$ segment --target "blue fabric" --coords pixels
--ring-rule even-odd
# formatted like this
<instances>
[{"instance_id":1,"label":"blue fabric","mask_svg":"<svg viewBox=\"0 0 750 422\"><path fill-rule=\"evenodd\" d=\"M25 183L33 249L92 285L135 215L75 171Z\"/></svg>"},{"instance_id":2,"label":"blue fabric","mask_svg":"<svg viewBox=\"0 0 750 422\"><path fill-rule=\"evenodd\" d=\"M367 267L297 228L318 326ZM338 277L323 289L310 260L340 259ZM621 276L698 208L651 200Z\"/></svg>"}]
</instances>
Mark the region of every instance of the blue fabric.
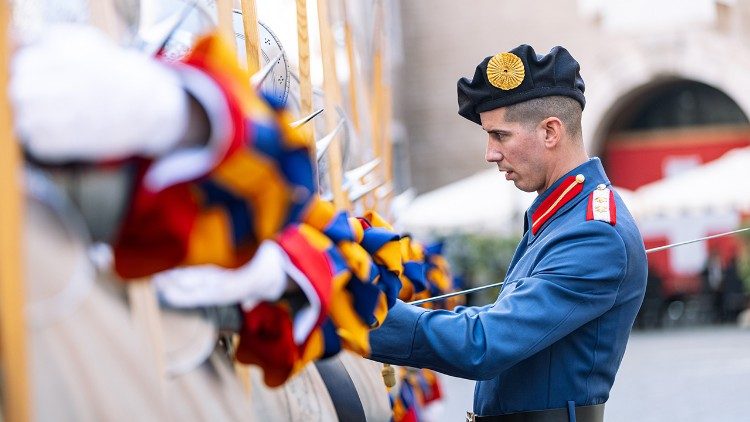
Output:
<instances>
[{"instance_id":1,"label":"blue fabric","mask_svg":"<svg viewBox=\"0 0 750 422\"><path fill-rule=\"evenodd\" d=\"M335 327L330 319L326 319L321 326L323 336L324 344L324 349L323 354L321 357L322 359L334 356L341 351L341 346L340 339L336 331L336 327Z\"/></svg>"},{"instance_id":2,"label":"blue fabric","mask_svg":"<svg viewBox=\"0 0 750 422\"><path fill-rule=\"evenodd\" d=\"M567 405L569 422L576 422L575 407L575 402L571 401L568 401Z\"/></svg>"},{"instance_id":3,"label":"blue fabric","mask_svg":"<svg viewBox=\"0 0 750 422\"><path fill-rule=\"evenodd\" d=\"M460 307L455 311L427 310L398 301L390 311L382 326L369 334L373 359L388 363L429 368L454 376L477 380L473 411L480 415L494 415L522 411L566 407L569 400L580 406L606 402L624 351L631 328L645 291L647 264L643 242L634 221L620 197L616 193L617 225L586 219L587 197L599 185L609 183L598 159L591 159L564 176L583 174L586 178L582 192L556 212L534 237L528 230L519 244L507 273L504 285L495 303L482 307ZM554 186L537 198L528 215L554 190Z\"/></svg>"},{"instance_id":4,"label":"blue fabric","mask_svg":"<svg viewBox=\"0 0 750 422\"><path fill-rule=\"evenodd\" d=\"M307 207L316 189L314 177L315 172L312 166L309 155L309 151L305 149L295 149L297 150L288 151L280 158L278 164L287 182L292 188L292 201L291 208L289 212L289 221L299 221L302 214Z\"/></svg>"},{"instance_id":5,"label":"blue fabric","mask_svg":"<svg viewBox=\"0 0 750 422\"><path fill-rule=\"evenodd\" d=\"M256 241L255 234L252 230L254 223L254 215L253 211L245 200L226 189L212 180L208 179L200 182L200 187L203 192L205 204L211 206L211 205L223 208L225 212L229 217L231 222L232 238L233 246L237 247Z\"/></svg>"},{"instance_id":6,"label":"blue fabric","mask_svg":"<svg viewBox=\"0 0 750 422\"><path fill-rule=\"evenodd\" d=\"M377 284L378 287L386 296L388 307L389 309L394 305L402 286L401 281L397 275L383 266L379 268L380 273L380 277Z\"/></svg>"},{"instance_id":7,"label":"blue fabric","mask_svg":"<svg viewBox=\"0 0 750 422\"><path fill-rule=\"evenodd\" d=\"M315 186L314 173L308 150L303 148L293 149L287 149L283 142L282 135L276 125L269 122L252 121L247 123L253 132L253 145L255 151L272 160L280 172L279 176L292 191L288 214L287 223L298 221L316 190Z\"/></svg>"},{"instance_id":8,"label":"blue fabric","mask_svg":"<svg viewBox=\"0 0 750 422\"><path fill-rule=\"evenodd\" d=\"M413 284L415 292L421 292L425 290L427 286L427 283L425 273L425 266L423 263L414 261L408 261L404 263L404 274L409 280Z\"/></svg>"},{"instance_id":9,"label":"blue fabric","mask_svg":"<svg viewBox=\"0 0 750 422\"><path fill-rule=\"evenodd\" d=\"M377 307L381 291L376 285L363 282L355 277L351 277L347 284L346 288L352 294L354 308L357 314L367 325L371 326L377 322L374 313Z\"/></svg>"},{"instance_id":10,"label":"blue fabric","mask_svg":"<svg viewBox=\"0 0 750 422\"><path fill-rule=\"evenodd\" d=\"M370 254L374 254L387 243L391 241L398 241L400 237L398 234L386 229L377 227L372 227L365 230L361 244L364 249Z\"/></svg>"},{"instance_id":11,"label":"blue fabric","mask_svg":"<svg viewBox=\"0 0 750 422\"><path fill-rule=\"evenodd\" d=\"M248 126L254 130L253 145L255 149L270 158L278 160L283 154L282 142L278 128L267 123L254 121L248 123Z\"/></svg>"},{"instance_id":12,"label":"blue fabric","mask_svg":"<svg viewBox=\"0 0 750 422\"><path fill-rule=\"evenodd\" d=\"M346 262L344 258L340 252L335 246L332 246L326 250L332 269L332 274L337 275L345 271L348 271L348 267Z\"/></svg>"},{"instance_id":13,"label":"blue fabric","mask_svg":"<svg viewBox=\"0 0 750 422\"><path fill-rule=\"evenodd\" d=\"M343 211L338 213L325 229L324 234L335 242L339 242L343 240L348 241L354 241L354 235L348 221L348 214Z\"/></svg>"},{"instance_id":14,"label":"blue fabric","mask_svg":"<svg viewBox=\"0 0 750 422\"><path fill-rule=\"evenodd\" d=\"M425 254L430 255L441 255L444 247L444 242L440 241L439 241L426 246L425 249Z\"/></svg>"}]
</instances>

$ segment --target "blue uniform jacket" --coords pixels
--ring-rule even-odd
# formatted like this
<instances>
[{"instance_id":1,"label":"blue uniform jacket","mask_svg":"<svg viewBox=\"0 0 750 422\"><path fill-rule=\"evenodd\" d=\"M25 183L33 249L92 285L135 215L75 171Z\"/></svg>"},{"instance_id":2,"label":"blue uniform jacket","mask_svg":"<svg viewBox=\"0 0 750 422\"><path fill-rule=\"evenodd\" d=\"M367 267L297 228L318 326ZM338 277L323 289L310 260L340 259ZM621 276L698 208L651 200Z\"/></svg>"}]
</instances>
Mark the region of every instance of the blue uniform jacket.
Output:
<instances>
[{"instance_id":1,"label":"blue uniform jacket","mask_svg":"<svg viewBox=\"0 0 750 422\"><path fill-rule=\"evenodd\" d=\"M480 415L492 415L523 411L567 407L571 401L580 406L606 402L624 352L630 331L645 292L647 264L643 241L633 219L619 196L615 192L616 224L587 219L590 195L600 184L610 185L599 160L594 158L574 169L537 198L526 214L526 230L509 267L503 288L494 304L481 307L460 307L453 311L424 309L399 301L390 311L381 327L371 332L372 359L387 363L433 369L449 375L476 380L474 412ZM582 191L549 215L544 223L532 233L532 216L543 201L553 193L558 194L563 180L580 174L585 177Z\"/></svg>"}]
</instances>

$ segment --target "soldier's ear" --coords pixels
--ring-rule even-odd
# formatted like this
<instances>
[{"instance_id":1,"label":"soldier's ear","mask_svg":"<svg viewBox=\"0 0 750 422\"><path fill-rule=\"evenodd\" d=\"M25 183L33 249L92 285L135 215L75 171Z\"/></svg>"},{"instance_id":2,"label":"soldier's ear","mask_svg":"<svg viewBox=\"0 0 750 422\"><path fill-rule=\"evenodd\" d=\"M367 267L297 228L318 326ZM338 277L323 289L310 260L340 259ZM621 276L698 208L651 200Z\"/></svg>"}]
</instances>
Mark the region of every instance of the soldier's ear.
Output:
<instances>
[{"instance_id":1,"label":"soldier's ear","mask_svg":"<svg viewBox=\"0 0 750 422\"><path fill-rule=\"evenodd\" d=\"M540 122L540 128L544 133L544 139L545 147L549 148L553 148L559 143L563 136L565 129L560 119L556 117L548 117Z\"/></svg>"}]
</instances>

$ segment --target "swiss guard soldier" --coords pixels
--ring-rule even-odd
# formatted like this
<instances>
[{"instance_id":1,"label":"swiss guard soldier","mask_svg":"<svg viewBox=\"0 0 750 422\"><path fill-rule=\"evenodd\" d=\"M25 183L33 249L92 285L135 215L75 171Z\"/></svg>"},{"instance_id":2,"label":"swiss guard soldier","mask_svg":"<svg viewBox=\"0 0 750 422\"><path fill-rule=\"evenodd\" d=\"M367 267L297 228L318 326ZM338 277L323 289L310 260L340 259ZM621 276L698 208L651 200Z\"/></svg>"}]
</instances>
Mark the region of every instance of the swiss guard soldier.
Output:
<instances>
[{"instance_id":1,"label":"swiss guard soldier","mask_svg":"<svg viewBox=\"0 0 750 422\"><path fill-rule=\"evenodd\" d=\"M599 160L587 156L582 138L581 115L585 104L584 87L577 61L563 47L555 47L546 55L538 55L526 44L512 50L487 57L477 66L473 79L462 78L458 83L459 114L481 126L488 134L486 160L493 163L521 190L540 194L525 214L524 235L517 248L499 296L493 304L481 307L459 307L453 311L424 309L399 301L390 311L382 326L370 334L373 359L388 363L433 369L457 377L477 380L473 409L466 418L478 421L600 421L636 315L642 301L646 285L647 265L643 242L632 217L619 195L613 190Z\"/></svg>"}]
</instances>

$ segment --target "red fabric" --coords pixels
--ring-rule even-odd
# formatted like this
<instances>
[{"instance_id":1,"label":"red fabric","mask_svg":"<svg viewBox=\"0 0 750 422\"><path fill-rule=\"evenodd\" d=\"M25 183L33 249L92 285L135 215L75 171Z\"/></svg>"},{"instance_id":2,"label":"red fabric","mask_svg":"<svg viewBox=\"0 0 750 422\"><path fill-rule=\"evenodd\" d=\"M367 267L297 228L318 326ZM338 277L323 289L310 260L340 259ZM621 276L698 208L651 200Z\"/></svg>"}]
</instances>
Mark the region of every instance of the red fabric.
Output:
<instances>
[{"instance_id":1,"label":"red fabric","mask_svg":"<svg viewBox=\"0 0 750 422\"><path fill-rule=\"evenodd\" d=\"M195 220L201 211L200 199L190 185L197 181L190 181L171 186L159 192L153 192L145 188L143 178L148 165L144 165L137 179L132 202L116 240L113 244L115 270L123 279L140 278L181 265L188 251L191 231ZM214 163L215 168L228 157L245 145L246 121L243 117L240 106L232 91L231 84L225 76L207 69L205 58L199 55L193 55L187 59L187 64L201 69L215 81L224 95L231 117L231 135L226 141L228 145L223 156ZM243 255L237 260L240 264L250 258L255 251L251 250L238 251L238 255Z\"/></svg>"},{"instance_id":2,"label":"red fabric","mask_svg":"<svg viewBox=\"0 0 750 422\"><path fill-rule=\"evenodd\" d=\"M419 422L418 417L417 419L416 409L413 407L409 408L408 408L406 412L403 416L399 421L400 422Z\"/></svg>"},{"instance_id":3,"label":"red fabric","mask_svg":"<svg viewBox=\"0 0 750 422\"><path fill-rule=\"evenodd\" d=\"M617 135L604 144L602 160L607 163L607 174L613 185L627 189L634 190L644 185L661 179L667 176L664 172L665 162L674 157L699 157L699 165L713 161L732 149L750 146L750 132L743 128L725 128L715 127L709 130L690 131L674 129L641 132L639 136L627 135L627 142L621 142ZM638 171L632 171L637 165Z\"/></svg>"},{"instance_id":4,"label":"red fabric","mask_svg":"<svg viewBox=\"0 0 750 422\"><path fill-rule=\"evenodd\" d=\"M442 399L442 392L437 374L432 374L432 379L428 379L429 383L429 391L425 392L423 396L424 406L434 401Z\"/></svg>"},{"instance_id":5,"label":"red fabric","mask_svg":"<svg viewBox=\"0 0 750 422\"><path fill-rule=\"evenodd\" d=\"M265 384L271 387L275 387L284 383L291 374L295 364L299 357L297 348L294 343L292 329L292 322L288 313L283 307L263 301L250 311L244 313L244 323L240 333L240 338L235 357L241 363L259 365L263 370Z\"/></svg>"},{"instance_id":6,"label":"red fabric","mask_svg":"<svg viewBox=\"0 0 750 422\"><path fill-rule=\"evenodd\" d=\"M616 205L615 200L614 193L610 188L609 195L609 211L610 217L609 222L612 226L616 224ZM593 199L595 191L590 194L588 200L586 220L594 220L593 211Z\"/></svg>"},{"instance_id":7,"label":"red fabric","mask_svg":"<svg viewBox=\"0 0 750 422\"><path fill-rule=\"evenodd\" d=\"M588 199L587 207L586 220L588 221L593 220L593 203L594 191L592 191L589 196Z\"/></svg>"},{"instance_id":8,"label":"red fabric","mask_svg":"<svg viewBox=\"0 0 750 422\"><path fill-rule=\"evenodd\" d=\"M548 220L563 206L582 191L583 187L583 183L576 183L576 176L569 176L565 181L554 190L539 206L532 216L532 234L536 234L545 223ZM575 185L569 192L565 194L559 202L548 212L547 211L555 202L562 193L573 183L575 183Z\"/></svg>"},{"instance_id":9,"label":"red fabric","mask_svg":"<svg viewBox=\"0 0 750 422\"><path fill-rule=\"evenodd\" d=\"M213 71L207 63L206 57L198 54L194 54L187 58L186 63L204 71L209 76L214 80L224 95L228 106L233 130L231 138L231 142L225 153L224 159L246 144L253 144L251 137L244 135L250 132L250 121L244 116L238 100L234 97L241 94L232 86L231 78L227 75L223 74L219 71Z\"/></svg>"},{"instance_id":10,"label":"red fabric","mask_svg":"<svg viewBox=\"0 0 750 422\"><path fill-rule=\"evenodd\" d=\"M362 227L362 228L366 230L372 227L369 221L366 219L362 217L357 217L357 221L358 219L360 223Z\"/></svg>"},{"instance_id":11,"label":"red fabric","mask_svg":"<svg viewBox=\"0 0 750 422\"><path fill-rule=\"evenodd\" d=\"M327 257L326 251L316 249L305 237L299 230L298 226L294 225L287 228L277 237L277 241L288 255L294 266L298 268L308 279L315 290L321 304L320 314L316 325L321 324L325 318L328 312L331 294L333 274L332 271L332 266Z\"/></svg>"},{"instance_id":12,"label":"red fabric","mask_svg":"<svg viewBox=\"0 0 750 422\"><path fill-rule=\"evenodd\" d=\"M129 210L114 246L115 259L114 263L115 271L125 279L142 277L177 266L187 253L188 243L193 224L199 212L198 207L192 197L189 186L185 184L174 186L157 193L146 190L141 183L143 175L148 166L144 164L138 177L137 187Z\"/></svg>"}]
</instances>

